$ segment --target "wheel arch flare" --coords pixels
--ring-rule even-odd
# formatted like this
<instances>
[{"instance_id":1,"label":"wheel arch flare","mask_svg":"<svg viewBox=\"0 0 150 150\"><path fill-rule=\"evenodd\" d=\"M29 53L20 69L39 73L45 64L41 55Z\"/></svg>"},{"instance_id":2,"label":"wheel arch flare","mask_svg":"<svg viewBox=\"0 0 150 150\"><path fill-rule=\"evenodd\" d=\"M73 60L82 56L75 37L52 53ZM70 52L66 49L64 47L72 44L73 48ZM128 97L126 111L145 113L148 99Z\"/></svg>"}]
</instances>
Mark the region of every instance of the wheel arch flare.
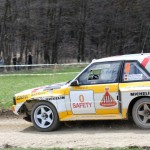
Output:
<instances>
[{"instance_id":1,"label":"wheel arch flare","mask_svg":"<svg viewBox=\"0 0 150 150\"><path fill-rule=\"evenodd\" d=\"M127 111L127 115L128 119L132 119L132 110L135 103L139 100L143 98L149 98L150 101L150 96L139 96L134 98L133 98L129 104Z\"/></svg>"}]
</instances>

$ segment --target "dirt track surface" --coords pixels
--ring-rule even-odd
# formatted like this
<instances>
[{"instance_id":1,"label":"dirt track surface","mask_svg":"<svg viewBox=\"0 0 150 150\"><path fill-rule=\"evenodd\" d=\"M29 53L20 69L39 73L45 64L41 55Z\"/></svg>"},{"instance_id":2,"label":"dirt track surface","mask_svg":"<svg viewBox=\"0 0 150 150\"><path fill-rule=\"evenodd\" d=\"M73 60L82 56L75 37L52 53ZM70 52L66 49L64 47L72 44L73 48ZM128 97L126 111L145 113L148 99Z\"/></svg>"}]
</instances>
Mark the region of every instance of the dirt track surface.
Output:
<instances>
[{"instance_id":1,"label":"dirt track surface","mask_svg":"<svg viewBox=\"0 0 150 150\"><path fill-rule=\"evenodd\" d=\"M14 147L32 147L43 148L50 147L55 148L53 147L70 148L81 148L104 147L118 147L135 146L139 146L141 147L146 146L150 147L150 130L141 130L132 124L127 121L106 121L84 122L71 122L68 124L62 124L59 130L52 132L39 132L33 127L32 123L27 122L20 118L16 118L12 116L0 116L0 148L6 145L10 145Z\"/></svg>"}]
</instances>

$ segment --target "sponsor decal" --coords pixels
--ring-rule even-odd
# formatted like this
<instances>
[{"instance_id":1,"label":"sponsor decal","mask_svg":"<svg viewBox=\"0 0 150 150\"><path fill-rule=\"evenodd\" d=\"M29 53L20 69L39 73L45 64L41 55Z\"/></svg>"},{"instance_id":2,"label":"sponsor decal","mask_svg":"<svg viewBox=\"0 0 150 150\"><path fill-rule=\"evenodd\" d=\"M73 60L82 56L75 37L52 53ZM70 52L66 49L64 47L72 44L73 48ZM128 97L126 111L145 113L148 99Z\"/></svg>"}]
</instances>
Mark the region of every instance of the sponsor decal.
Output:
<instances>
[{"instance_id":1,"label":"sponsor decal","mask_svg":"<svg viewBox=\"0 0 150 150\"><path fill-rule=\"evenodd\" d=\"M79 101L80 102L76 103L71 104L73 105L73 108L88 108L92 107L92 103L90 102L86 102L84 101L84 97L85 96L81 95L79 97Z\"/></svg>"},{"instance_id":2,"label":"sponsor decal","mask_svg":"<svg viewBox=\"0 0 150 150\"><path fill-rule=\"evenodd\" d=\"M128 79L128 75L126 73L124 76L124 81L127 81Z\"/></svg>"},{"instance_id":3,"label":"sponsor decal","mask_svg":"<svg viewBox=\"0 0 150 150\"><path fill-rule=\"evenodd\" d=\"M125 74L124 77L124 81L138 80L142 80L143 75L141 74Z\"/></svg>"},{"instance_id":4,"label":"sponsor decal","mask_svg":"<svg viewBox=\"0 0 150 150\"><path fill-rule=\"evenodd\" d=\"M150 92L137 92L133 93L130 93L130 96L145 96L150 95Z\"/></svg>"},{"instance_id":5,"label":"sponsor decal","mask_svg":"<svg viewBox=\"0 0 150 150\"><path fill-rule=\"evenodd\" d=\"M35 96L45 94L47 93L47 91L44 91L40 92L35 92L31 94L31 96Z\"/></svg>"},{"instance_id":6,"label":"sponsor decal","mask_svg":"<svg viewBox=\"0 0 150 150\"><path fill-rule=\"evenodd\" d=\"M28 99L28 95L20 95L22 96L18 96L17 95L16 100Z\"/></svg>"},{"instance_id":7,"label":"sponsor decal","mask_svg":"<svg viewBox=\"0 0 150 150\"><path fill-rule=\"evenodd\" d=\"M36 92L44 87L42 86L43 87L39 87L32 90L32 93Z\"/></svg>"},{"instance_id":8,"label":"sponsor decal","mask_svg":"<svg viewBox=\"0 0 150 150\"><path fill-rule=\"evenodd\" d=\"M58 100L65 99L65 96L58 96L56 97L52 97L45 99L48 100Z\"/></svg>"},{"instance_id":9,"label":"sponsor decal","mask_svg":"<svg viewBox=\"0 0 150 150\"><path fill-rule=\"evenodd\" d=\"M116 105L117 103L116 102L110 94L109 91L109 87L106 87L105 89L106 91L100 103L101 106L106 107L111 107Z\"/></svg>"},{"instance_id":10,"label":"sponsor decal","mask_svg":"<svg viewBox=\"0 0 150 150\"><path fill-rule=\"evenodd\" d=\"M45 100L49 101L54 100L60 100L65 99L65 96L59 96L55 97L48 97L50 98L44 97L39 97L38 100ZM36 99L36 98L35 97L35 99Z\"/></svg>"}]
</instances>

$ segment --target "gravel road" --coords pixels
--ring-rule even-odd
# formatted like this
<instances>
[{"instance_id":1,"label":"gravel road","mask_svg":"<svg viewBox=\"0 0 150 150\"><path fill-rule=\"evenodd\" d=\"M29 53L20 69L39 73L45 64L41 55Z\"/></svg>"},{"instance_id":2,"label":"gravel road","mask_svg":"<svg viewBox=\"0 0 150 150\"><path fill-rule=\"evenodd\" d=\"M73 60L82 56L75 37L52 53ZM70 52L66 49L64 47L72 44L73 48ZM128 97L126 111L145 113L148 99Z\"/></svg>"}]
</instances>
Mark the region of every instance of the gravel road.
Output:
<instances>
[{"instance_id":1,"label":"gravel road","mask_svg":"<svg viewBox=\"0 0 150 150\"><path fill-rule=\"evenodd\" d=\"M48 147L55 148L53 147L70 148L81 148L104 147L108 147L106 148L115 147L138 146L146 146L150 147L150 130L141 130L131 123L127 121L105 121L83 122L71 122L66 124L62 124L61 128L59 130L51 132L39 132L35 129L31 123L25 121L21 118L17 118L13 116L0 116L0 148L5 147L5 145L9 145L13 147L17 146L18 147L31 147L44 148Z\"/></svg>"}]
</instances>

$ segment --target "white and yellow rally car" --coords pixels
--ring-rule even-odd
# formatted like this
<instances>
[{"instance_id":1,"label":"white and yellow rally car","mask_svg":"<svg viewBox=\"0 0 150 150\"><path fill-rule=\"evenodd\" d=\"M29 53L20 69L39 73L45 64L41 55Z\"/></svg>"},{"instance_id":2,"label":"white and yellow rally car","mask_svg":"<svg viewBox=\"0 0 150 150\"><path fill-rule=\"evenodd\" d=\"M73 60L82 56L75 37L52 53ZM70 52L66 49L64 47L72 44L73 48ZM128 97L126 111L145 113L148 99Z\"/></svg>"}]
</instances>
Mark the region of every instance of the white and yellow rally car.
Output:
<instances>
[{"instance_id":1,"label":"white and yellow rally car","mask_svg":"<svg viewBox=\"0 0 150 150\"><path fill-rule=\"evenodd\" d=\"M45 86L37 88L24 91L15 95L14 98L14 104L11 108L15 114L26 113L26 120L31 120L36 128L40 131L51 131L57 129L61 121L86 120L119 120L128 119L132 117L136 125L142 128L146 129L150 129L150 53L144 54L125 55L105 58L92 61L87 67L72 80L69 82Z\"/></svg>"}]
</instances>

